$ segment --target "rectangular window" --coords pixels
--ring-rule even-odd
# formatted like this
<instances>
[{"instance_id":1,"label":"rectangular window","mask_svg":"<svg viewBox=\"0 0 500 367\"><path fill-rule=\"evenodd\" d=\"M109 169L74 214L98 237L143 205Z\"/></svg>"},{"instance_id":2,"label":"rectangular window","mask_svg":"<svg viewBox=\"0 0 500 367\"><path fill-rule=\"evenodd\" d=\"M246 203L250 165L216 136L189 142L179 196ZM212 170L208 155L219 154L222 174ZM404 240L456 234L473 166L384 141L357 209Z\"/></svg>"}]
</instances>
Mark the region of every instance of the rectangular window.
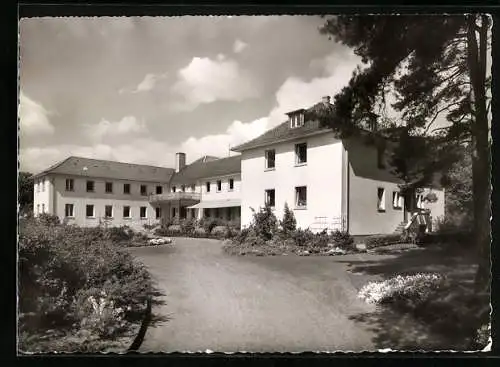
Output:
<instances>
[{"instance_id":1,"label":"rectangular window","mask_svg":"<svg viewBox=\"0 0 500 367\"><path fill-rule=\"evenodd\" d=\"M124 184L123 189L124 194L130 194L130 184Z\"/></svg>"},{"instance_id":2,"label":"rectangular window","mask_svg":"<svg viewBox=\"0 0 500 367\"><path fill-rule=\"evenodd\" d=\"M273 189L268 189L270 190L265 190L265 203L267 206L274 207L275 205L275 190Z\"/></svg>"},{"instance_id":3,"label":"rectangular window","mask_svg":"<svg viewBox=\"0 0 500 367\"><path fill-rule=\"evenodd\" d=\"M146 196L147 194L147 185L141 185L140 188L140 193L142 196Z\"/></svg>"},{"instance_id":4,"label":"rectangular window","mask_svg":"<svg viewBox=\"0 0 500 367\"><path fill-rule=\"evenodd\" d=\"M184 192L185 192L185 185L182 185L181 187L181 191Z\"/></svg>"},{"instance_id":5,"label":"rectangular window","mask_svg":"<svg viewBox=\"0 0 500 367\"><path fill-rule=\"evenodd\" d=\"M74 180L72 179L66 179L66 184L65 182L66 190L67 191L74 191Z\"/></svg>"},{"instance_id":6,"label":"rectangular window","mask_svg":"<svg viewBox=\"0 0 500 367\"><path fill-rule=\"evenodd\" d=\"M296 164L298 165L305 164L307 161L307 143L301 143L295 145Z\"/></svg>"},{"instance_id":7,"label":"rectangular window","mask_svg":"<svg viewBox=\"0 0 500 367\"><path fill-rule=\"evenodd\" d=\"M112 218L113 216L113 209L112 205L106 205L105 208L105 218Z\"/></svg>"},{"instance_id":8,"label":"rectangular window","mask_svg":"<svg viewBox=\"0 0 500 367\"><path fill-rule=\"evenodd\" d=\"M161 209L160 207L156 207L155 209L155 213L156 219L160 219L161 217Z\"/></svg>"},{"instance_id":9,"label":"rectangular window","mask_svg":"<svg viewBox=\"0 0 500 367\"><path fill-rule=\"evenodd\" d=\"M129 218L131 217L131 213L130 206L124 206L123 209L123 217L125 218Z\"/></svg>"},{"instance_id":10,"label":"rectangular window","mask_svg":"<svg viewBox=\"0 0 500 367\"><path fill-rule=\"evenodd\" d=\"M296 207L299 208L305 208L307 205L307 188L306 186L302 186L300 187L296 187L295 189L296 203Z\"/></svg>"},{"instance_id":11,"label":"rectangular window","mask_svg":"<svg viewBox=\"0 0 500 367\"><path fill-rule=\"evenodd\" d=\"M266 150L265 153L265 168L268 169L274 169L275 167L275 150L273 149L271 150Z\"/></svg>"},{"instance_id":12,"label":"rectangular window","mask_svg":"<svg viewBox=\"0 0 500 367\"><path fill-rule=\"evenodd\" d=\"M378 211L383 212L385 211L385 189L383 188L378 188L377 191L377 207Z\"/></svg>"},{"instance_id":13,"label":"rectangular window","mask_svg":"<svg viewBox=\"0 0 500 367\"><path fill-rule=\"evenodd\" d=\"M41 190L40 189L38 181L36 182L35 183L35 189L37 193Z\"/></svg>"},{"instance_id":14,"label":"rectangular window","mask_svg":"<svg viewBox=\"0 0 500 367\"><path fill-rule=\"evenodd\" d=\"M156 194L162 194L162 186L156 186Z\"/></svg>"},{"instance_id":15,"label":"rectangular window","mask_svg":"<svg viewBox=\"0 0 500 367\"><path fill-rule=\"evenodd\" d=\"M426 208L424 206L424 196L422 195L417 195L416 198L417 203L417 207L418 209L422 209Z\"/></svg>"},{"instance_id":16,"label":"rectangular window","mask_svg":"<svg viewBox=\"0 0 500 367\"><path fill-rule=\"evenodd\" d=\"M234 179L229 179L229 190L233 190L234 188Z\"/></svg>"},{"instance_id":17,"label":"rectangular window","mask_svg":"<svg viewBox=\"0 0 500 367\"><path fill-rule=\"evenodd\" d=\"M175 193L176 191L176 186L172 186L172 192Z\"/></svg>"},{"instance_id":18,"label":"rectangular window","mask_svg":"<svg viewBox=\"0 0 500 367\"><path fill-rule=\"evenodd\" d=\"M86 205L86 217L91 217L92 219L95 215L94 210L94 205Z\"/></svg>"},{"instance_id":19,"label":"rectangular window","mask_svg":"<svg viewBox=\"0 0 500 367\"><path fill-rule=\"evenodd\" d=\"M89 192L94 192L94 181L86 181L86 191Z\"/></svg>"},{"instance_id":20,"label":"rectangular window","mask_svg":"<svg viewBox=\"0 0 500 367\"><path fill-rule=\"evenodd\" d=\"M74 205L72 204L65 204L65 217L74 217Z\"/></svg>"},{"instance_id":21,"label":"rectangular window","mask_svg":"<svg viewBox=\"0 0 500 367\"><path fill-rule=\"evenodd\" d=\"M220 192L222 187L222 183L221 180L217 180L217 191Z\"/></svg>"},{"instance_id":22,"label":"rectangular window","mask_svg":"<svg viewBox=\"0 0 500 367\"><path fill-rule=\"evenodd\" d=\"M205 208L203 209L204 213L203 212L204 217L205 217L209 218L210 216L210 210L209 208Z\"/></svg>"},{"instance_id":23,"label":"rectangular window","mask_svg":"<svg viewBox=\"0 0 500 367\"><path fill-rule=\"evenodd\" d=\"M210 192L210 185L211 187L210 183L211 182L206 182L206 192Z\"/></svg>"},{"instance_id":24,"label":"rectangular window","mask_svg":"<svg viewBox=\"0 0 500 367\"><path fill-rule=\"evenodd\" d=\"M176 217L176 209L174 206L172 209L172 217Z\"/></svg>"},{"instance_id":25,"label":"rectangular window","mask_svg":"<svg viewBox=\"0 0 500 367\"><path fill-rule=\"evenodd\" d=\"M45 190L45 184L46 180L44 178L41 183L41 191L44 192Z\"/></svg>"},{"instance_id":26,"label":"rectangular window","mask_svg":"<svg viewBox=\"0 0 500 367\"><path fill-rule=\"evenodd\" d=\"M106 182L105 185L105 192L108 193L112 193L113 191L113 183L111 182Z\"/></svg>"},{"instance_id":27,"label":"rectangular window","mask_svg":"<svg viewBox=\"0 0 500 367\"><path fill-rule=\"evenodd\" d=\"M147 216L147 208L145 207L140 207L140 217L141 219L145 219Z\"/></svg>"},{"instance_id":28,"label":"rectangular window","mask_svg":"<svg viewBox=\"0 0 500 367\"><path fill-rule=\"evenodd\" d=\"M41 205L37 204L37 211L36 209L37 214L40 214L40 206Z\"/></svg>"},{"instance_id":29,"label":"rectangular window","mask_svg":"<svg viewBox=\"0 0 500 367\"><path fill-rule=\"evenodd\" d=\"M45 204L42 204L42 213L45 213Z\"/></svg>"},{"instance_id":30,"label":"rectangular window","mask_svg":"<svg viewBox=\"0 0 500 367\"><path fill-rule=\"evenodd\" d=\"M220 208L216 208L215 211L215 216L216 218L220 218Z\"/></svg>"},{"instance_id":31,"label":"rectangular window","mask_svg":"<svg viewBox=\"0 0 500 367\"><path fill-rule=\"evenodd\" d=\"M393 209L402 209L403 203L403 198L400 192L393 191Z\"/></svg>"},{"instance_id":32,"label":"rectangular window","mask_svg":"<svg viewBox=\"0 0 500 367\"><path fill-rule=\"evenodd\" d=\"M194 184L191 185L191 190L192 192L196 192L196 185Z\"/></svg>"}]
</instances>

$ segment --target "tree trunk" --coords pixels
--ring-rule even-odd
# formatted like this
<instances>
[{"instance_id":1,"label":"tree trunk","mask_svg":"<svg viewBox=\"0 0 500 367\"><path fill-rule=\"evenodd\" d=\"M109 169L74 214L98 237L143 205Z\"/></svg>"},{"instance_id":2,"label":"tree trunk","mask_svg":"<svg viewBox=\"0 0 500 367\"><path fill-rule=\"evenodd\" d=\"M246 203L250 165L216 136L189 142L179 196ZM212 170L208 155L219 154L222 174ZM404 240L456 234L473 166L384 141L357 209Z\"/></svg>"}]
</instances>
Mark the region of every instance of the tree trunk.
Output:
<instances>
[{"instance_id":1,"label":"tree trunk","mask_svg":"<svg viewBox=\"0 0 500 367\"><path fill-rule=\"evenodd\" d=\"M468 21L467 43L468 51L468 64L470 72L470 80L472 85L473 105L472 146L472 168L474 211L474 231L479 258L479 266L476 276L476 286L478 290L489 290L490 266L490 195L491 191L490 176L490 163L489 130L486 103L486 65L487 33L489 25L489 20L487 16L482 16L481 25L478 30L479 34L479 46L476 36L476 15L470 15Z\"/></svg>"}]
</instances>

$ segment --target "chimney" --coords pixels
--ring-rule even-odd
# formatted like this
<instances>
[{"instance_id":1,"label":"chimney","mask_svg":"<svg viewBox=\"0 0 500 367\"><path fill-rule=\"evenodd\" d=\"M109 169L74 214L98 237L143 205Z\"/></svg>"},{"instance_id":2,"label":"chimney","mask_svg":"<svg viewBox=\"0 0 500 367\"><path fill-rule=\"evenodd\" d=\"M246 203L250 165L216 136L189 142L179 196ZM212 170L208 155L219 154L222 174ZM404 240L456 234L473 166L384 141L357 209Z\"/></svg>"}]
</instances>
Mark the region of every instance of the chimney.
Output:
<instances>
[{"instance_id":1,"label":"chimney","mask_svg":"<svg viewBox=\"0 0 500 367\"><path fill-rule=\"evenodd\" d=\"M330 104L330 96L323 96L322 99L323 104L327 105Z\"/></svg>"},{"instance_id":2,"label":"chimney","mask_svg":"<svg viewBox=\"0 0 500 367\"><path fill-rule=\"evenodd\" d=\"M186 164L186 154L181 152L177 152L176 155L175 168L175 172L178 172L184 168Z\"/></svg>"}]
</instances>

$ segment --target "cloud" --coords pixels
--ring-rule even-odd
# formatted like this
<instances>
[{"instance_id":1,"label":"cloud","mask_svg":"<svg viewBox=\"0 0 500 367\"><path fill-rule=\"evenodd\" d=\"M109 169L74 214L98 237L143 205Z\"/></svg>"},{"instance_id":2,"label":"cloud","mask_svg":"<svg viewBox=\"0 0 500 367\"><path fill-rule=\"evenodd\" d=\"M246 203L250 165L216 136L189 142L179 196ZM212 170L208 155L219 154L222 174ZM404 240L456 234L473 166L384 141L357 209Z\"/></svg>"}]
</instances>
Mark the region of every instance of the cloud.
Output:
<instances>
[{"instance_id":1,"label":"cloud","mask_svg":"<svg viewBox=\"0 0 500 367\"><path fill-rule=\"evenodd\" d=\"M123 88L119 90L119 94L130 93L135 94L133 93L147 92L153 90L156 86L159 81L168 77L168 73L156 74L148 73L140 83L134 88Z\"/></svg>"},{"instance_id":2,"label":"cloud","mask_svg":"<svg viewBox=\"0 0 500 367\"><path fill-rule=\"evenodd\" d=\"M233 52L235 53L239 53L243 51L248 45L248 44L238 39L234 42L233 47Z\"/></svg>"},{"instance_id":3,"label":"cloud","mask_svg":"<svg viewBox=\"0 0 500 367\"><path fill-rule=\"evenodd\" d=\"M48 135L52 135L55 130L48 117L50 114L41 104L36 102L28 97L21 91L20 93L19 112L21 135L33 136Z\"/></svg>"},{"instance_id":4,"label":"cloud","mask_svg":"<svg viewBox=\"0 0 500 367\"><path fill-rule=\"evenodd\" d=\"M139 121L135 116L125 116L119 121L114 121L114 122L103 119L96 125L85 125L85 130L86 134L92 141L97 142L104 140L106 138L129 136L135 136L139 134L144 134L148 132L148 128L145 121Z\"/></svg>"},{"instance_id":5,"label":"cloud","mask_svg":"<svg viewBox=\"0 0 500 367\"><path fill-rule=\"evenodd\" d=\"M194 57L188 65L178 71L178 81L172 86L172 92L182 98L182 102L174 103L174 108L181 110L192 110L202 104L206 104L221 100L228 101L240 101L258 96L259 89L254 80L248 73L240 68L237 62L225 58L214 60L207 58Z\"/></svg>"}]
</instances>

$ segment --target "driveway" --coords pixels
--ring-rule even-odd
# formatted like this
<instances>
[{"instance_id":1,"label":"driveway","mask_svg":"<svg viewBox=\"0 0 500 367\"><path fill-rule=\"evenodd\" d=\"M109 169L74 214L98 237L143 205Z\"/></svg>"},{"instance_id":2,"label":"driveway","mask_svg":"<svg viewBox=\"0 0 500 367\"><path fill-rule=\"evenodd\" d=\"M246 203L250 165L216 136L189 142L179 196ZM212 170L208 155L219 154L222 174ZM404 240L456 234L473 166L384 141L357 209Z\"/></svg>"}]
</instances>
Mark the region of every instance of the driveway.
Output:
<instances>
[{"instance_id":1,"label":"driveway","mask_svg":"<svg viewBox=\"0 0 500 367\"><path fill-rule=\"evenodd\" d=\"M153 313L168 317L168 321L149 327L140 351L193 352L210 350L216 352L291 352L314 351L359 351L377 349L372 345L373 334L361 323L354 322L349 316L372 311L371 307L356 298L358 289L369 280L366 276L353 274L347 271L346 256L354 257L359 255L323 257L301 257L295 256L263 257L231 256L222 252L222 243L217 240L176 238L173 246L148 247L131 249L132 253L149 268L165 295L165 304L154 309Z\"/></svg>"}]
</instances>

